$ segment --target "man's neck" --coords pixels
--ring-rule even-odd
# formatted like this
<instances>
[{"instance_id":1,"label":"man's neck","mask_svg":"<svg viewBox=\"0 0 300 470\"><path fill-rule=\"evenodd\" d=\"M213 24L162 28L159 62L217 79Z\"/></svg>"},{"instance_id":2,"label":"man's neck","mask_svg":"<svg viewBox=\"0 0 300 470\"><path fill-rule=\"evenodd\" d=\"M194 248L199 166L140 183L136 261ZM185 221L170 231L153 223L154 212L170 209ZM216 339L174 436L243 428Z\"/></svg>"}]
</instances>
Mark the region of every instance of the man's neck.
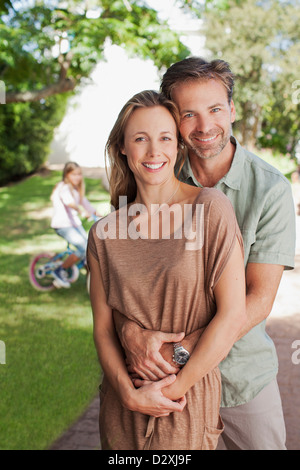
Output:
<instances>
[{"instance_id":1,"label":"man's neck","mask_svg":"<svg viewBox=\"0 0 300 470\"><path fill-rule=\"evenodd\" d=\"M207 187L213 187L227 174L230 169L234 155L236 147L233 143L229 142L228 146L218 155L214 157L208 159L204 159L198 156L193 152L189 152L189 158L191 167L194 175L197 180L202 186Z\"/></svg>"}]
</instances>

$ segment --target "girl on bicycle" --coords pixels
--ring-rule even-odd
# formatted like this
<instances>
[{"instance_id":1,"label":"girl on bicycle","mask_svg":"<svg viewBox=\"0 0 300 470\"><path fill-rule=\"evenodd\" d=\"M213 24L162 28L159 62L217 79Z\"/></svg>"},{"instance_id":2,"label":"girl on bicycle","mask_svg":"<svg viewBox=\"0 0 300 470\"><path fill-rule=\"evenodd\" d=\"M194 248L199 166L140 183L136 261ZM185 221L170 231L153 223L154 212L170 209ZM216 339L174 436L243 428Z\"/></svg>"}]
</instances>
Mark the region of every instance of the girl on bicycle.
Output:
<instances>
[{"instance_id":1,"label":"girl on bicycle","mask_svg":"<svg viewBox=\"0 0 300 470\"><path fill-rule=\"evenodd\" d=\"M54 211L51 223L51 227L55 230L57 234L63 238L69 243L75 246L76 251L67 258L60 267L53 271L52 274L55 280L54 283L57 287L70 287L70 283L66 280L66 274L65 270L69 268L80 260L86 257L87 235L79 216L89 218L92 214L96 215L96 210L90 203L85 196L85 186L81 168L76 162L67 162L63 170L62 181L57 184L54 188L51 197Z\"/></svg>"}]
</instances>

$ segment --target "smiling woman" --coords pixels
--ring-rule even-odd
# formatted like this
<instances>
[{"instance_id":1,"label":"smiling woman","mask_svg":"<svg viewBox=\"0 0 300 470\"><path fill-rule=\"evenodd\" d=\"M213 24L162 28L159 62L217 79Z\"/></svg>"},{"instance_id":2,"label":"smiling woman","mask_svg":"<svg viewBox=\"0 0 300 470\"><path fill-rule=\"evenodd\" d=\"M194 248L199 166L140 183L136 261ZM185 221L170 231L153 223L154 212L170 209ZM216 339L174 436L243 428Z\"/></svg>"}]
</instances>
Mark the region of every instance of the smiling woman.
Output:
<instances>
[{"instance_id":1,"label":"smiling woman","mask_svg":"<svg viewBox=\"0 0 300 470\"><path fill-rule=\"evenodd\" d=\"M245 320L244 273L242 241L232 207L226 197L214 189L192 187L175 178L174 168L180 157L178 142L178 112L176 106L166 98L154 91L144 91L134 96L122 109L110 135L107 148L111 171L111 200L117 204L116 210L93 226L89 235L87 258L90 271L90 293L94 323L94 340L104 376L101 386L100 433L103 450L108 449L215 449L222 426L219 416L221 389L220 375L217 365L228 352ZM174 343L174 359L183 348L177 342L195 331L206 328L193 352L186 351L184 364L162 360L165 374L157 375L146 369L139 371L123 360L128 350L119 327L118 313L143 331L137 337L156 332L164 338L163 342ZM190 233L186 229L186 207L190 208L189 228L203 234L196 243L188 244ZM122 197L127 199L124 208L117 200ZM111 225L113 231L103 232L104 226ZM152 212L152 205L164 207Z\"/></svg>"},{"instance_id":2,"label":"smiling woman","mask_svg":"<svg viewBox=\"0 0 300 470\"><path fill-rule=\"evenodd\" d=\"M111 203L114 208L119 209L119 196L127 195L128 203L132 202L137 198L139 189L135 177L147 178L147 184L159 183L160 195L166 202L173 190L167 189L163 183L170 180L174 186L176 182L173 169L175 164L183 165L183 156L179 148L178 140L179 134L178 128L180 118L176 105L155 92L151 91L146 91L136 95L123 107L111 132L106 147L106 157L109 162L110 172ZM157 176L158 180L151 178L153 174Z\"/></svg>"},{"instance_id":3,"label":"smiling woman","mask_svg":"<svg viewBox=\"0 0 300 470\"><path fill-rule=\"evenodd\" d=\"M174 172L174 168L177 157L178 145L176 123L168 110L161 106L152 106L154 107L136 109L129 119L125 128L125 133L124 146L121 153L127 158L127 163L135 178L136 182L139 182L137 190L137 196L136 200L140 202L147 192L148 185L156 184L159 191L157 195L157 201L168 199L170 195L178 185L178 181L175 177ZM138 193L143 192L143 196Z\"/></svg>"}]
</instances>

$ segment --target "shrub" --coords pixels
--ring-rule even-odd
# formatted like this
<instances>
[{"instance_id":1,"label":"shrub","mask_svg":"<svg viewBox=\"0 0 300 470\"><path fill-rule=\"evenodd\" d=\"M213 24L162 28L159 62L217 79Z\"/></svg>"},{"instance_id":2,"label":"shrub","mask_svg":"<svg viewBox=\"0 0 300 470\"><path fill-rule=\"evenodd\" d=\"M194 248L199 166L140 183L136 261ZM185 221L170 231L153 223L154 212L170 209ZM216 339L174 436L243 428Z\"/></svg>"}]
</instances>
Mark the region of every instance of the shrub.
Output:
<instances>
[{"instance_id":1,"label":"shrub","mask_svg":"<svg viewBox=\"0 0 300 470\"><path fill-rule=\"evenodd\" d=\"M68 94L62 94L60 95L54 95L46 99L38 102L16 103L1 105L0 110L0 186L36 171L45 161L49 152L55 128L59 125L65 113L68 96Z\"/></svg>"}]
</instances>

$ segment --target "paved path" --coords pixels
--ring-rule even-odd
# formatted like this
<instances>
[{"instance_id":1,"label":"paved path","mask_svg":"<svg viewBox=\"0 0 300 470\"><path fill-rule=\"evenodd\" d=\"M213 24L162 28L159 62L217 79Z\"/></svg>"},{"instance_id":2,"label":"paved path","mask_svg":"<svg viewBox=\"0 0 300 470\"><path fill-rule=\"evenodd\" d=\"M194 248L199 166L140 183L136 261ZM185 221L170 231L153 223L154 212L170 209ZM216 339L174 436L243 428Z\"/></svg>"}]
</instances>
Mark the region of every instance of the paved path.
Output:
<instances>
[{"instance_id":1,"label":"paved path","mask_svg":"<svg viewBox=\"0 0 300 470\"><path fill-rule=\"evenodd\" d=\"M296 269L284 272L274 306L267 322L267 330L276 345L279 361L279 368L278 381L282 399L287 431L287 450L300 450L300 305L299 299L300 291L300 216L297 216L297 230ZM81 418L59 439L52 445L51 450L100 450L98 428L99 399L95 398ZM297 350L292 348L292 343L297 340L299 341ZM293 363L292 357L293 353L299 364Z\"/></svg>"}]
</instances>

